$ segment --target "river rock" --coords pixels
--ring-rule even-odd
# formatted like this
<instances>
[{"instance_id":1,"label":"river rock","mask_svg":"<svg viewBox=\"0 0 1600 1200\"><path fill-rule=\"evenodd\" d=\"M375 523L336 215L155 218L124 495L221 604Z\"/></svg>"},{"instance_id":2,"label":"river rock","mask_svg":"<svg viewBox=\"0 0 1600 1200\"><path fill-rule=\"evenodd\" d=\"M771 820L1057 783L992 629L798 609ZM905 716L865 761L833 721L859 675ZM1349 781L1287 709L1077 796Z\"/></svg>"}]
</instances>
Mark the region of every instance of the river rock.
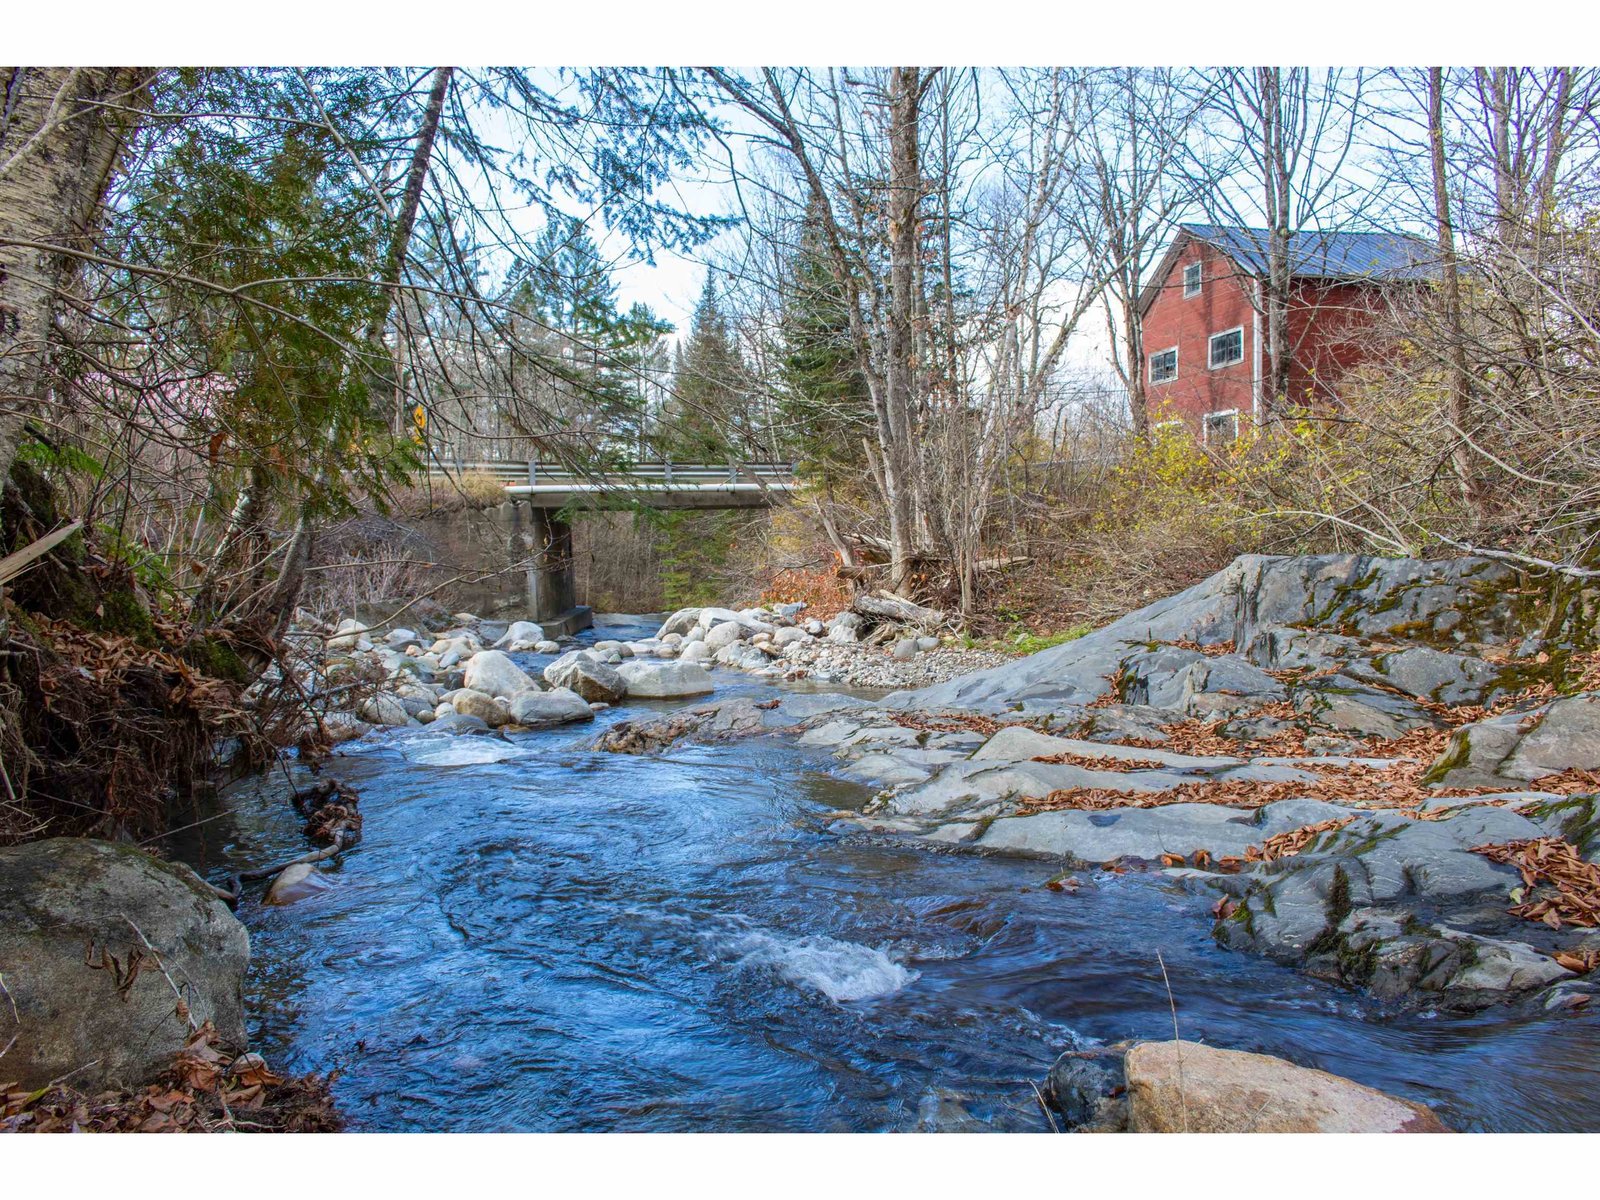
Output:
<instances>
[{"instance_id":1,"label":"river rock","mask_svg":"<svg viewBox=\"0 0 1600 1200\"><path fill-rule=\"evenodd\" d=\"M853 644L858 641L862 618L856 613L846 611L839 614L828 623L827 640L839 644Z\"/></svg>"},{"instance_id":2,"label":"river rock","mask_svg":"<svg viewBox=\"0 0 1600 1200\"><path fill-rule=\"evenodd\" d=\"M1201 803L1181 803L1152 808L1128 808L1103 811L1065 810L995 820L976 843L986 849L1029 855L1059 856L1091 866L1127 858L1156 862L1166 853L1188 857L1203 849L1215 856L1239 856L1270 833L1248 811ZM1259 811L1267 815L1270 806Z\"/></svg>"},{"instance_id":3,"label":"river rock","mask_svg":"<svg viewBox=\"0 0 1600 1200\"><path fill-rule=\"evenodd\" d=\"M710 653L703 639L685 642L679 649L678 661L687 663L700 664L710 657Z\"/></svg>"},{"instance_id":4,"label":"river rock","mask_svg":"<svg viewBox=\"0 0 1600 1200\"><path fill-rule=\"evenodd\" d=\"M517 621L510 624L504 634L493 643L493 647L511 652L521 652L535 649L538 644L545 640L545 633L541 626L529 621Z\"/></svg>"},{"instance_id":5,"label":"river rock","mask_svg":"<svg viewBox=\"0 0 1600 1200\"><path fill-rule=\"evenodd\" d=\"M1429 1133L1448 1132L1433 1112L1423 1105L1396 1098L1342 1077L1266 1055L1214 1048L1189 1041L1139 1043L1128 1052L1125 1062L1130 1128L1135 1132L1241 1133L1246 1132L1332 1133Z\"/></svg>"},{"instance_id":6,"label":"river rock","mask_svg":"<svg viewBox=\"0 0 1600 1200\"><path fill-rule=\"evenodd\" d=\"M1470 1011L1509 1000L1571 977L1545 949L1579 947L1575 931L1556 932L1506 915L1510 895L1522 884L1517 871L1471 851L1474 846L1533 838L1548 832L1529 816L1490 804L1460 804L1442 819L1421 821L1392 810L1365 814L1342 829L1323 834L1293 858L1279 861L1245 885L1236 905L1218 920L1213 932L1221 945L1257 953L1390 1002ZM1537 938L1545 950L1527 944Z\"/></svg>"},{"instance_id":7,"label":"river rock","mask_svg":"<svg viewBox=\"0 0 1600 1200\"><path fill-rule=\"evenodd\" d=\"M899 661L909 661L915 657L920 649L917 638L904 638L897 641L892 650L893 657Z\"/></svg>"},{"instance_id":8,"label":"river rock","mask_svg":"<svg viewBox=\"0 0 1600 1200\"><path fill-rule=\"evenodd\" d=\"M395 727L402 727L409 724L412 716L402 698L392 693L379 692L363 700L358 709L358 715L373 724Z\"/></svg>"},{"instance_id":9,"label":"river rock","mask_svg":"<svg viewBox=\"0 0 1600 1200\"><path fill-rule=\"evenodd\" d=\"M247 1048L242 991L250 944L245 929L188 866L162 861L130 847L86 839L56 838L0 850L0 957L9 1001L0 1001L0 1027L17 1037L0 1062L0 1074L29 1091L70 1073L73 1085L91 1092L112 1084L138 1084L167 1067L190 1033L189 1023L177 1014L176 984L194 1022L212 1021L226 1045L237 1052Z\"/></svg>"},{"instance_id":10,"label":"river rock","mask_svg":"<svg viewBox=\"0 0 1600 1200\"><path fill-rule=\"evenodd\" d=\"M348 652L358 648L368 627L355 619L344 619L336 627L333 636L327 640L327 649L331 652Z\"/></svg>"},{"instance_id":11,"label":"river rock","mask_svg":"<svg viewBox=\"0 0 1600 1200\"><path fill-rule=\"evenodd\" d=\"M492 727L480 718L457 712L450 704L441 704L436 711L435 719L429 726L430 733L456 735L485 732Z\"/></svg>"},{"instance_id":12,"label":"river rock","mask_svg":"<svg viewBox=\"0 0 1600 1200\"><path fill-rule=\"evenodd\" d=\"M713 654L742 640L748 633L738 621L723 621L709 629L701 640L708 651Z\"/></svg>"},{"instance_id":13,"label":"river rock","mask_svg":"<svg viewBox=\"0 0 1600 1200\"><path fill-rule=\"evenodd\" d=\"M713 691L715 685L706 670L697 664L677 660L670 662L629 661L616 669L626 684L628 697L664 699L689 697L707 694Z\"/></svg>"},{"instance_id":14,"label":"river rock","mask_svg":"<svg viewBox=\"0 0 1600 1200\"><path fill-rule=\"evenodd\" d=\"M534 681L503 652L490 649L475 654L468 663L465 673L465 687L506 699L535 686Z\"/></svg>"},{"instance_id":15,"label":"river rock","mask_svg":"<svg viewBox=\"0 0 1600 1200\"><path fill-rule=\"evenodd\" d=\"M275 877L264 897L264 904L278 906L291 904L328 890L333 886L330 878L310 863L296 863L287 867Z\"/></svg>"},{"instance_id":16,"label":"river rock","mask_svg":"<svg viewBox=\"0 0 1600 1200\"><path fill-rule=\"evenodd\" d=\"M511 718L508 707L497 702L495 698L483 692L463 687L450 695L450 705L457 714L479 720L491 728L497 728L510 722Z\"/></svg>"},{"instance_id":17,"label":"river rock","mask_svg":"<svg viewBox=\"0 0 1600 1200\"><path fill-rule=\"evenodd\" d=\"M589 702L617 703L627 695L627 684L619 673L607 664L564 655L562 659L546 667L543 673L545 680L556 688L567 688Z\"/></svg>"},{"instance_id":18,"label":"river rock","mask_svg":"<svg viewBox=\"0 0 1600 1200\"><path fill-rule=\"evenodd\" d=\"M594 712L580 695L566 687L558 687L548 692L531 691L512 697L509 708L510 720L519 725L536 728L594 719Z\"/></svg>"},{"instance_id":19,"label":"river rock","mask_svg":"<svg viewBox=\"0 0 1600 1200\"><path fill-rule=\"evenodd\" d=\"M673 633L686 635L698 625L703 609L696 607L681 609L675 612L663 623L658 632L657 637L663 637Z\"/></svg>"},{"instance_id":20,"label":"river rock","mask_svg":"<svg viewBox=\"0 0 1600 1200\"><path fill-rule=\"evenodd\" d=\"M330 712L321 717L321 728L325 733L330 743L337 744L364 736L373 728L354 714L346 712Z\"/></svg>"}]
</instances>

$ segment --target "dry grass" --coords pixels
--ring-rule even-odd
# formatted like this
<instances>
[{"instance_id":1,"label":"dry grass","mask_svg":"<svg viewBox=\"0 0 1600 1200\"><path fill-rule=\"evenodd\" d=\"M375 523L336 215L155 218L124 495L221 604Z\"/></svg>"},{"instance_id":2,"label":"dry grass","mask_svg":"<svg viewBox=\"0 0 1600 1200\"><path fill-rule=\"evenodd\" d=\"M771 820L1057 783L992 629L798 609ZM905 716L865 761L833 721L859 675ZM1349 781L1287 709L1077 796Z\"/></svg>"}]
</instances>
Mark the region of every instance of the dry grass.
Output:
<instances>
[{"instance_id":1,"label":"dry grass","mask_svg":"<svg viewBox=\"0 0 1600 1200\"><path fill-rule=\"evenodd\" d=\"M792 568L778 571L760 595L760 604L767 605L802 602L806 604L805 617L826 621L849 608L853 597L853 586L831 567L818 569Z\"/></svg>"}]
</instances>

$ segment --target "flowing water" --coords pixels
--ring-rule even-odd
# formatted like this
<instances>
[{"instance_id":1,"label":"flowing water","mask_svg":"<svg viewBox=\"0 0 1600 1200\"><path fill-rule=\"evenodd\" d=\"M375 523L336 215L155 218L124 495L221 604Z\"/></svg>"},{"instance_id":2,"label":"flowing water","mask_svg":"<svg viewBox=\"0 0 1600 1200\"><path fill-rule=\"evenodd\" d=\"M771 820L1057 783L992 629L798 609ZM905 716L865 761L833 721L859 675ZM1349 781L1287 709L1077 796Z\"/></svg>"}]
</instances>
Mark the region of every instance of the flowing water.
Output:
<instances>
[{"instance_id":1,"label":"flowing water","mask_svg":"<svg viewBox=\"0 0 1600 1200\"><path fill-rule=\"evenodd\" d=\"M332 889L284 909L242 904L254 954L248 986L252 1042L278 1069L340 1071L334 1093L354 1128L377 1130L1045 1130L1033 1089L1062 1049L1131 1037L1171 1037L1174 1021L1156 952L1164 959L1183 1037L1282 1055L1433 1105L1455 1129L1600 1129L1600 1019L1595 1015L1387 1015L1361 997L1211 944L1206 904L1149 875L1083 873L1077 894L1046 890L1051 864L939 853L830 829L822 814L866 800L866 790L827 775L828 760L769 738L639 758L585 750L601 725L672 704L629 705L587 725L501 738L398 732L348 747L327 769L361 790L363 843L331 871ZM279 796L245 787L189 854L214 875L302 851L298 822ZM720 672L719 693L778 694L778 688ZM642 636L647 626L611 623L590 636Z\"/></svg>"}]
</instances>

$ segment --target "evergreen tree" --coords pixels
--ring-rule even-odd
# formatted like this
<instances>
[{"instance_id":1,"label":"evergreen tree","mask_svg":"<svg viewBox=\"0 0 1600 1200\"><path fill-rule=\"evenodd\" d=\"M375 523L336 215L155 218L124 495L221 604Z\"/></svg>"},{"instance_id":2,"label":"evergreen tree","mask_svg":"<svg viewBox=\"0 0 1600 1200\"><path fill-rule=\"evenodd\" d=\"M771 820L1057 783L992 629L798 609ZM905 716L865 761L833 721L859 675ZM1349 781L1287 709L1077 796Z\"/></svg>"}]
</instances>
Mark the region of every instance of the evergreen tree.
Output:
<instances>
[{"instance_id":1,"label":"evergreen tree","mask_svg":"<svg viewBox=\"0 0 1600 1200\"><path fill-rule=\"evenodd\" d=\"M728 321L720 306L714 281L708 274L687 341L679 347L674 373L673 394L668 404L667 450L676 458L718 462L746 455L755 443L750 415L751 375L731 334Z\"/></svg>"},{"instance_id":2,"label":"evergreen tree","mask_svg":"<svg viewBox=\"0 0 1600 1200\"><path fill-rule=\"evenodd\" d=\"M779 409L784 425L784 443L809 472L828 480L857 477L863 466L862 439L871 433L872 413L867 384L856 359L849 328L847 301L833 274L821 242L821 231L813 214L807 213L784 292L779 332L782 344Z\"/></svg>"},{"instance_id":3,"label":"evergreen tree","mask_svg":"<svg viewBox=\"0 0 1600 1200\"><path fill-rule=\"evenodd\" d=\"M547 348L546 360L534 368L546 377L542 391L550 408L565 415L577 439L566 451L584 455L625 456L636 451L650 396L648 371L659 366L660 341L672 329L645 305L636 303L626 314L618 313L611 267L581 221L569 217L553 219L540 234L516 285L514 306L547 328L541 340Z\"/></svg>"}]
</instances>

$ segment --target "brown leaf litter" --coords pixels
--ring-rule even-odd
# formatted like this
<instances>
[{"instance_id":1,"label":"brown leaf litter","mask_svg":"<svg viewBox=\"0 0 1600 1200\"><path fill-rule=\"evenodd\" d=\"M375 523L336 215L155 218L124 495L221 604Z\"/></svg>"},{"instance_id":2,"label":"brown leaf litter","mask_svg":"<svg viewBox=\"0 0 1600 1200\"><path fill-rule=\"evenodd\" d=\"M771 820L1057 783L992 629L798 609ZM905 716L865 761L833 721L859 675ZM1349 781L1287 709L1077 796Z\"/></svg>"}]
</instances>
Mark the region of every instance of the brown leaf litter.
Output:
<instances>
[{"instance_id":1,"label":"brown leaf litter","mask_svg":"<svg viewBox=\"0 0 1600 1200\"><path fill-rule=\"evenodd\" d=\"M105 1091L92 1096L58 1082L29 1092L10 1084L0 1084L0 1132L334 1132L344 1127L328 1089L334 1076L285 1078L271 1071L259 1054L230 1055L220 1045L216 1029L208 1022L196 1028L161 1078L142 1088Z\"/></svg>"},{"instance_id":2,"label":"brown leaf litter","mask_svg":"<svg viewBox=\"0 0 1600 1200\"><path fill-rule=\"evenodd\" d=\"M1541 894L1509 909L1512 914L1559 929L1565 924L1583 927L1600 927L1600 866L1585 860L1577 848L1567 841L1552 836L1473 846L1473 851L1497 862L1519 869L1525 889L1541 888Z\"/></svg>"}]
</instances>

